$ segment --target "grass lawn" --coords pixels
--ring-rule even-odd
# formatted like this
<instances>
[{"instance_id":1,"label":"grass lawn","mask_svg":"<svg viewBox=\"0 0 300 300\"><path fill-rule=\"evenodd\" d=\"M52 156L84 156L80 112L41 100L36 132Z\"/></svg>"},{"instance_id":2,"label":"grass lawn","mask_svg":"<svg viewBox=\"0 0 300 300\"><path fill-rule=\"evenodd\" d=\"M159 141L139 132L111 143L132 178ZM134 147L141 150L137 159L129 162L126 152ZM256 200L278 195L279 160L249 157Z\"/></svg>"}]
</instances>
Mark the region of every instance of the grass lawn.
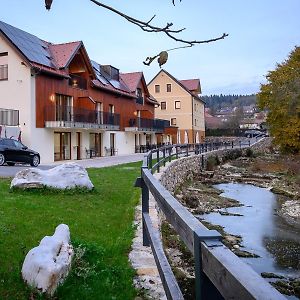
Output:
<instances>
[{"instance_id":1,"label":"grass lawn","mask_svg":"<svg viewBox=\"0 0 300 300\"><path fill-rule=\"evenodd\" d=\"M59 192L51 190L19 191L9 191L10 180L0 179L0 299L10 299L14 300L23 299L42 299L38 294L26 287L21 277L21 267L26 254L32 248L38 245L43 236L53 234L55 228L58 224L65 223L70 227L71 239L76 254L73 264L72 271L64 284L60 287L55 295L54 299L134 299L136 291L132 285L134 272L128 261L128 256L134 234L133 220L135 207L138 202L140 193L139 189L133 187L134 180L140 173L140 162L99 169L88 169L89 175L96 189L91 192L75 191Z\"/></svg>"}]
</instances>

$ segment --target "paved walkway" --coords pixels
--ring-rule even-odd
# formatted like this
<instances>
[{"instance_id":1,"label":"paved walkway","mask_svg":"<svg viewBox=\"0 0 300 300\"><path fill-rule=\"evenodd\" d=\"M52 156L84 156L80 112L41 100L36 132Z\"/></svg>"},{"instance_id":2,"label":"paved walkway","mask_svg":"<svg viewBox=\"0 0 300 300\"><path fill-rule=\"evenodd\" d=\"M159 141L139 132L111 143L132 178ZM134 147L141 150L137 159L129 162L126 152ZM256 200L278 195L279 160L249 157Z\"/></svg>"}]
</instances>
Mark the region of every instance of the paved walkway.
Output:
<instances>
[{"instance_id":1,"label":"paved walkway","mask_svg":"<svg viewBox=\"0 0 300 300\"><path fill-rule=\"evenodd\" d=\"M123 155L106 157L102 157L90 159L79 160L69 161L71 160L65 161L61 161L52 163L45 165L41 165L37 168L45 170L50 169L56 166L66 162L75 162L82 166L86 168L93 168L91 167L97 168L106 167L121 164L139 161L143 159L144 153L136 153L138 154ZM24 169L31 167L30 165L23 165L19 164L14 166L0 166L0 177L14 177L17 172Z\"/></svg>"}]
</instances>

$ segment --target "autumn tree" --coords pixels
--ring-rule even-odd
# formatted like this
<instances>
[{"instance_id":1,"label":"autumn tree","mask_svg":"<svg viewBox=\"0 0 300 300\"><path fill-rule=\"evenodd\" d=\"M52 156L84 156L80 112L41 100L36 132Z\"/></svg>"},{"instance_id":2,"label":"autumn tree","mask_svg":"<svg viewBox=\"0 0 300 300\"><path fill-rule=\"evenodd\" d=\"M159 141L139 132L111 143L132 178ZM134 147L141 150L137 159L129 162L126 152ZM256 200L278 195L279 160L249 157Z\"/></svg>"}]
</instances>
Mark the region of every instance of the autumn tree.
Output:
<instances>
[{"instance_id":1,"label":"autumn tree","mask_svg":"<svg viewBox=\"0 0 300 300\"><path fill-rule=\"evenodd\" d=\"M274 138L274 143L280 146L281 150L285 152L296 153L300 153L300 47L295 47L286 60L282 63L277 65L276 69L268 73L266 77L268 82L262 85L258 97L258 104L260 108L268 110L267 121L269 127L270 133Z\"/></svg>"}]
</instances>

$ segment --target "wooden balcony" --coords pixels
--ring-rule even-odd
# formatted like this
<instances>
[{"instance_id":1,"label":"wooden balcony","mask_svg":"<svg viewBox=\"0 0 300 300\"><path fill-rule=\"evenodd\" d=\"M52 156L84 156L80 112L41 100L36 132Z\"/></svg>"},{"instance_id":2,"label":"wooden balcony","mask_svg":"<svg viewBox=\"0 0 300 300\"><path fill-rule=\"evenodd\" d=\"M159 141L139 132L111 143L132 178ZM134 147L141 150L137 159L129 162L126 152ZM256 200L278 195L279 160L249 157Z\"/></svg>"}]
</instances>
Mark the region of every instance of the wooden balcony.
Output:
<instances>
[{"instance_id":1,"label":"wooden balcony","mask_svg":"<svg viewBox=\"0 0 300 300\"><path fill-rule=\"evenodd\" d=\"M119 114L114 114L106 112L91 110L84 109L71 106L56 106L54 105L45 107L45 127L50 128L80 128L93 129L116 130L120 130L120 118Z\"/></svg>"}]
</instances>

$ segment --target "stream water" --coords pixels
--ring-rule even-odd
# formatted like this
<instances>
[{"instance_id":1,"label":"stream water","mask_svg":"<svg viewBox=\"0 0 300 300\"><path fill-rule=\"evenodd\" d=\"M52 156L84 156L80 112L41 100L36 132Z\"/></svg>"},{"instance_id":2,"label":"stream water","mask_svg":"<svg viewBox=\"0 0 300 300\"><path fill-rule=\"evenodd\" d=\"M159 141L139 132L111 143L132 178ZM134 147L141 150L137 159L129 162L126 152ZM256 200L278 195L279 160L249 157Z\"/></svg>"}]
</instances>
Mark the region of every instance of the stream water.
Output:
<instances>
[{"instance_id":1,"label":"stream water","mask_svg":"<svg viewBox=\"0 0 300 300\"><path fill-rule=\"evenodd\" d=\"M219 225L223 226L225 231L230 234L239 235L243 238L242 245L245 247L240 250L245 250L256 254L260 256L259 258L241 258L248 264L258 273L265 272L270 272L289 277L300 277L300 230L286 223L283 218L276 214L276 210L278 206L277 195L266 189L247 184L228 183L215 185L214 187L223 191L222 196L237 200L245 206L230 208L223 210L232 213L237 213L244 216L225 216L216 212L200 216L201 218L213 224Z\"/></svg>"}]
</instances>

